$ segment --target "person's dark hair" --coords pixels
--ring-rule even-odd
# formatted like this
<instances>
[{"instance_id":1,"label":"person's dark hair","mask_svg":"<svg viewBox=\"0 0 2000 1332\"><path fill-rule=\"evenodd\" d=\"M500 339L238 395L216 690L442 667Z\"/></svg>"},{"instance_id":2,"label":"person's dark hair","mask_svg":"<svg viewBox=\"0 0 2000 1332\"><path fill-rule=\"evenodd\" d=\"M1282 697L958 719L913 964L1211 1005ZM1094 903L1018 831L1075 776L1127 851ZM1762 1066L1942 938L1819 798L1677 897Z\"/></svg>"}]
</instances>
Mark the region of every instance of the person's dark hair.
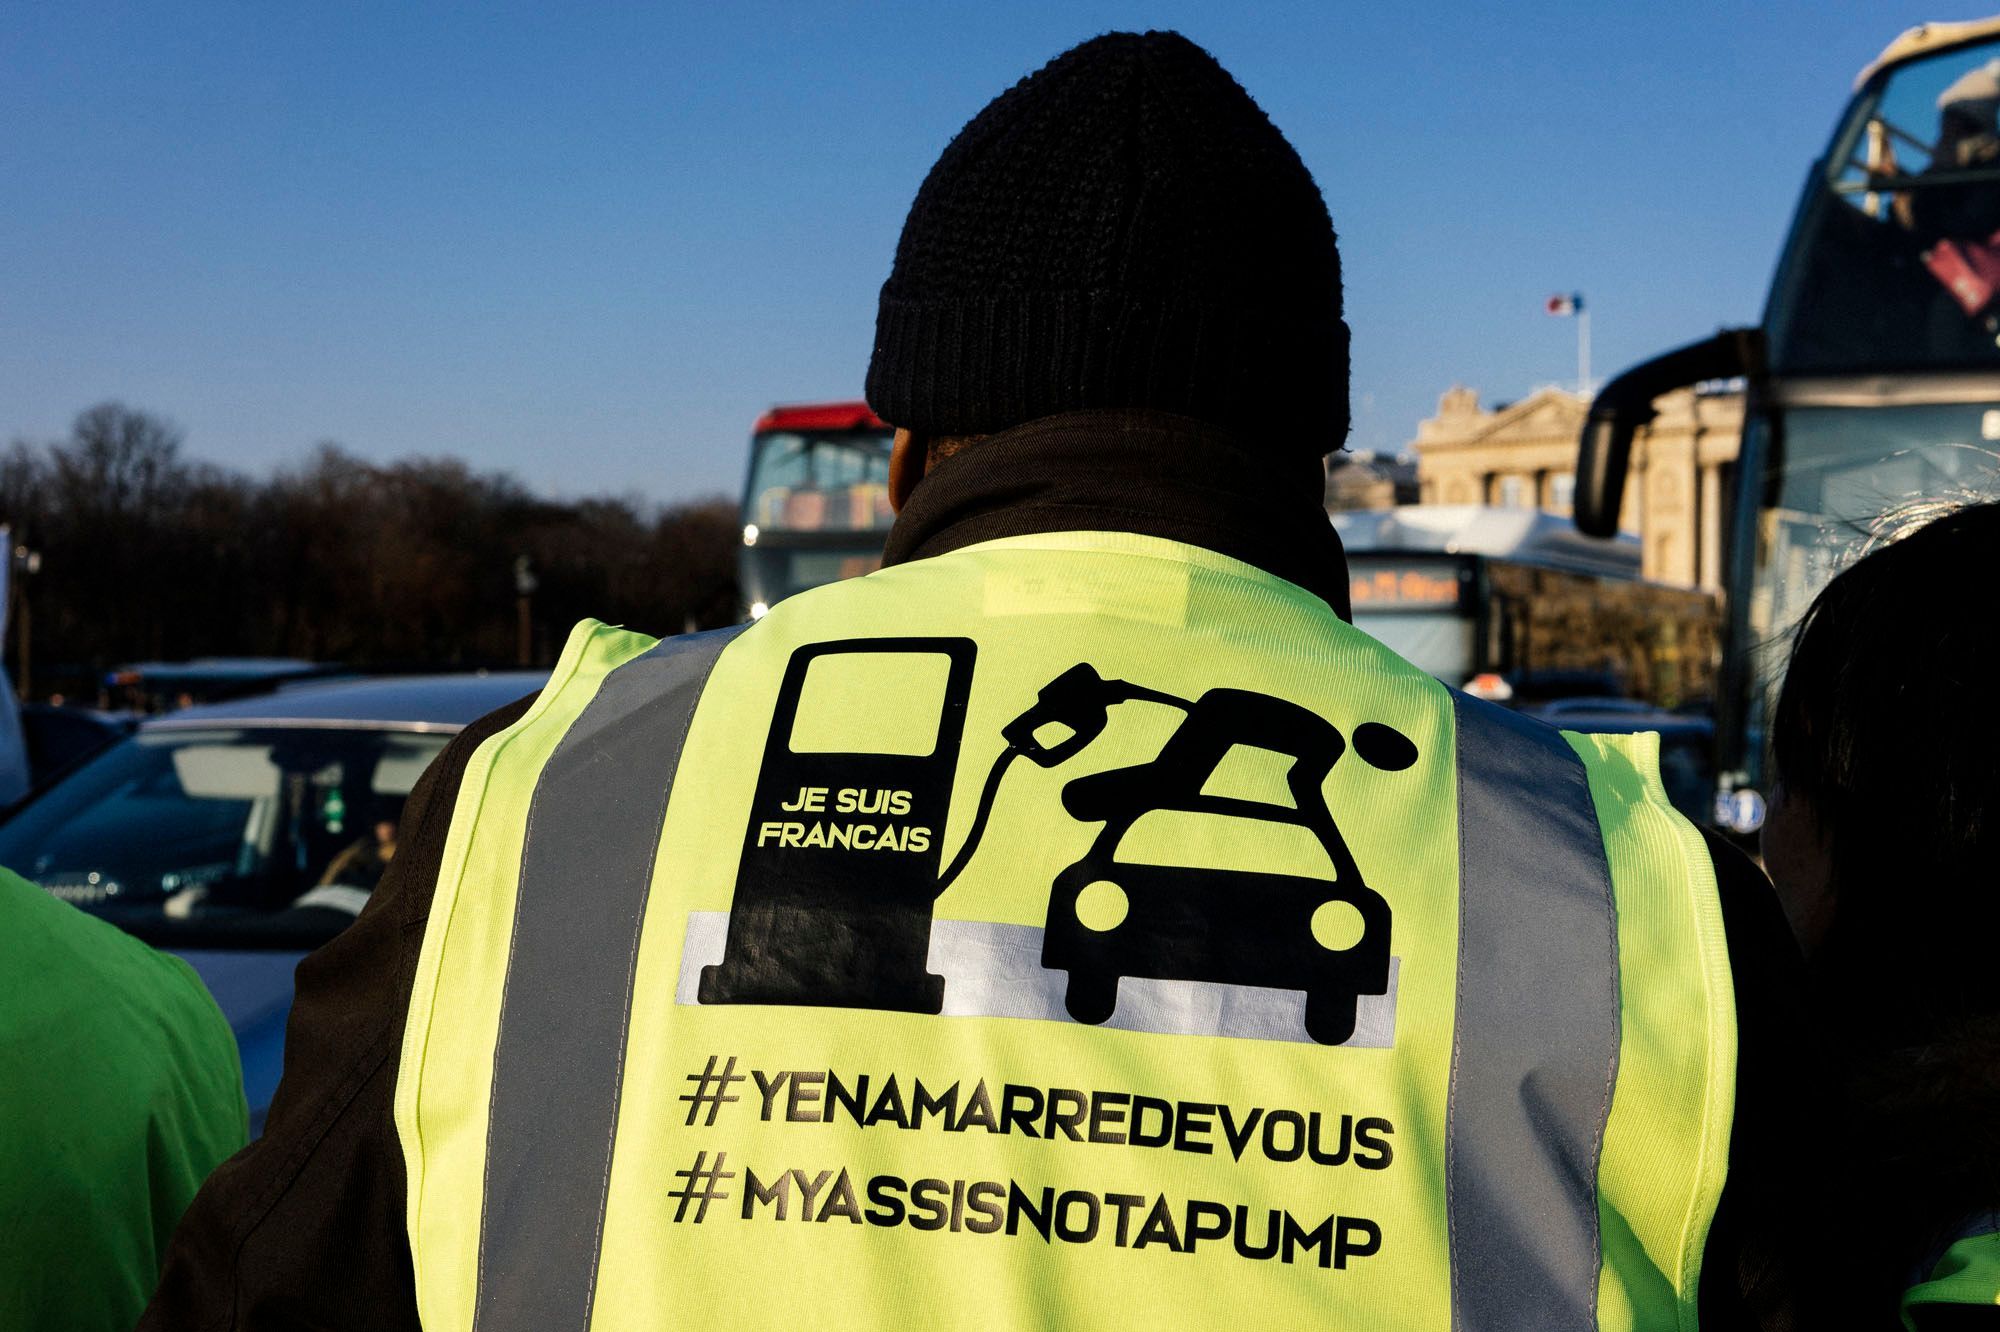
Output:
<instances>
[{"instance_id":1,"label":"person's dark hair","mask_svg":"<svg viewBox=\"0 0 2000 1332\"><path fill-rule=\"evenodd\" d=\"M983 434L967 435L943 435L930 437L925 440L927 463L927 468L933 467L987 437Z\"/></svg>"},{"instance_id":2,"label":"person's dark hair","mask_svg":"<svg viewBox=\"0 0 2000 1332\"><path fill-rule=\"evenodd\" d=\"M2000 566L2000 504L1961 508L1868 555L1830 581L1801 623L1773 722L1773 754L1786 793L1807 803L1825 834L1835 902L1832 926L1814 965L1839 1039L1881 1049L1920 1044L1955 1023L2000 1010L2000 969L1992 961L2000 898L2000 629L1986 582Z\"/></svg>"}]
</instances>

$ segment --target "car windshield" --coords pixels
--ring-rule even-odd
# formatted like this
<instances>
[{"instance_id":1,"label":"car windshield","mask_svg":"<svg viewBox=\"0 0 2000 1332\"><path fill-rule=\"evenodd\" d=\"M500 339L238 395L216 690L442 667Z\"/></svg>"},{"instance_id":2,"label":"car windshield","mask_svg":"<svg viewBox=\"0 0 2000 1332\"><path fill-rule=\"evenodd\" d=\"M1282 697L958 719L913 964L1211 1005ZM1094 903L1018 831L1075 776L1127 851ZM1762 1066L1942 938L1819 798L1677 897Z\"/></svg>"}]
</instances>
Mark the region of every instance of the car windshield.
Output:
<instances>
[{"instance_id":1,"label":"car windshield","mask_svg":"<svg viewBox=\"0 0 2000 1332\"><path fill-rule=\"evenodd\" d=\"M822 435L777 431L755 437L753 465L743 515L745 524L765 533L887 530L895 517L889 503L888 477L891 437L887 432L856 431Z\"/></svg>"},{"instance_id":2,"label":"car windshield","mask_svg":"<svg viewBox=\"0 0 2000 1332\"><path fill-rule=\"evenodd\" d=\"M131 928L166 922L203 922L209 926L251 925L296 907L323 907L352 917L394 854L396 825L411 786L450 736L381 729L216 726L154 728L125 739L70 774L0 827L0 861L67 901Z\"/></svg>"},{"instance_id":3,"label":"car windshield","mask_svg":"<svg viewBox=\"0 0 2000 1332\"><path fill-rule=\"evenodd\" d=\"M1788 374L2000 367L2000 120L2000 43L1985 43L1902 65L1857 96L1814 178L1780 276L1769 321L1773 367Z\"/></svg>"}]
</instances>

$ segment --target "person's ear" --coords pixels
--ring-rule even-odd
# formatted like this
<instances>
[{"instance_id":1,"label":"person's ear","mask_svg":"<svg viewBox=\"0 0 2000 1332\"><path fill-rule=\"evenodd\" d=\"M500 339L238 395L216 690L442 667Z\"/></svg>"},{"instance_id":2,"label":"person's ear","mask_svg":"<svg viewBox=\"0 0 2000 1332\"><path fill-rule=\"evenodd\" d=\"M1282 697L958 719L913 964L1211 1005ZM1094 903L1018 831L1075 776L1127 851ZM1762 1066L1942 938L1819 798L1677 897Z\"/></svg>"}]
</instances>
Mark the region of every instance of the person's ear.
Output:
<instances>
[{"instance_id":1,"label":"person's ear","mask_svg":"<svg viewBox=\"0 0 2000 1332\"><path fill-rule=\"evenodd\" d=\"M896 428L890 456L888 485L891 509L899 513L925 474L929 444L908 429Z\"/></svg>"}]
</instances>

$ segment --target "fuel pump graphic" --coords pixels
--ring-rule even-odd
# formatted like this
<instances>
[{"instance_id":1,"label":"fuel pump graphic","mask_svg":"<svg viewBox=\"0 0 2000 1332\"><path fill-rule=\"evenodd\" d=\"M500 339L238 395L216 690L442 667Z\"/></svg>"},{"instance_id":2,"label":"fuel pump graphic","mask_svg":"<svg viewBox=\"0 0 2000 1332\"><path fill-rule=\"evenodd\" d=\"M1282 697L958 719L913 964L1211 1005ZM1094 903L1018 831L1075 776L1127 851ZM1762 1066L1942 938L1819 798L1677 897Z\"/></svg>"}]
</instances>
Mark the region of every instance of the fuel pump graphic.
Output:
<instances>
[{"instance_id":1,"label":"fuel pump graphic","mask_svg":"<svg viewBox=\"0 0 2000 1332\"><path fill-rule=\"evenodd\" d=\"M801 646L787 664L767 740L738 871L723 961L702 969L697 998L704 1004L740 1003L850 1007L936 1014L942 1007L943 979L926 969L943 831L950 803L976 649L970 638L907 637L844 640ZM796 748L800 702L815 662L850 654L942 656L947 665L934 746L919 754ZM865 703L890 711L912 705L887 691Z\"/></svg>"}]
</instances>

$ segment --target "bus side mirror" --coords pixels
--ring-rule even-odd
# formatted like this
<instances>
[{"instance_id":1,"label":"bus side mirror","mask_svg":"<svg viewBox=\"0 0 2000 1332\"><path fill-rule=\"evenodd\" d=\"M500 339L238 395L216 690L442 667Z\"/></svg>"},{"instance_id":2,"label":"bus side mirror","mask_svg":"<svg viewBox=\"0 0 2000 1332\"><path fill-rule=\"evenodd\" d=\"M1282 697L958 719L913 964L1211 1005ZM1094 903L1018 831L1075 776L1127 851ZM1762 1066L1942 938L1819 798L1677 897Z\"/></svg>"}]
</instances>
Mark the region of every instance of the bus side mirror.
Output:
<instances>
[{"instance_id":1,"label":"bus side mirror","mask_svg":"<svg viewBox=\"0 0 2000 1332\"><path fill-rule=\"evenodd\" d=\"M1669 352L1626 370L1601 389L1592 403L1580 436L1574 488L1574 522L1585 535L1606 538L1614 536L1637 429L1655 419L1654 400L1663 394L1706 381L1761 374L1763 359L1761 329L1724 329L1708 339Z\"/></svg>"}]
</instances>

